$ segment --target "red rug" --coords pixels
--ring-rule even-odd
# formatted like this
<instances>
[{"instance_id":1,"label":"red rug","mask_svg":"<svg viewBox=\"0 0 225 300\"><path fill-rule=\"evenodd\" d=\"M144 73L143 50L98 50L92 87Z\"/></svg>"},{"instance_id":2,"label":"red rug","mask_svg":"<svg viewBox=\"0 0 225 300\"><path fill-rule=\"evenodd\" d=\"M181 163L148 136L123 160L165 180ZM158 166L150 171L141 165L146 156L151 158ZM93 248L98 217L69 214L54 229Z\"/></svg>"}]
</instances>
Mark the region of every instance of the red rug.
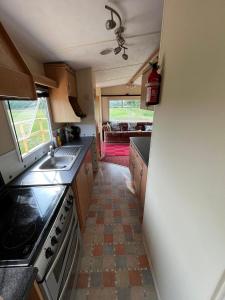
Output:
<instances>
[{"instance_id":1,"label":"red rug","mask_svg":"<svg viewBox=\"0 0 225 300\"><path fill-rule=\"evenodd\" d=\"M106 143L102 143L102 147L101 148L103 157L102 157L101 161L112 163L128 167L129 165L129 144L118 144Z\"/></svg>"},{"instance_id":2,"label":"red rug","mask_svg":"<svg viewBox=\"0 0 225 300\"><path fill-rule=\"evenodd\" d=\"M106 143L102 143L102 150L103 156L129 156L129 144L120 144Z\"/></svg>"}]
</instances>

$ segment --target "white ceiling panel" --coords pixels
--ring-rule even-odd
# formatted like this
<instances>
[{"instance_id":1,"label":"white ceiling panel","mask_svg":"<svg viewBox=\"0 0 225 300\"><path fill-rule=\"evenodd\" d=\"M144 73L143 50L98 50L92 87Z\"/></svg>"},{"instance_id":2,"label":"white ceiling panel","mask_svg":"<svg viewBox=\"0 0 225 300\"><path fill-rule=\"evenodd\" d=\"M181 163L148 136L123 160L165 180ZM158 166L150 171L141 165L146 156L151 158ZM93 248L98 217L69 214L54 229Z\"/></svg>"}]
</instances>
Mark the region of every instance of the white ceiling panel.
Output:
<instances>
[{"instance_id":1,"label":"white ceiling panel","mask_svg":"<svg viewBox=\"0 0 225 300\"><path fill-rule=\"evenodd\" d=\"M76 69L91 67L95 71L97 86L107 86L127 83L130 78L147 58L159 45L161 25L163 0L116 0L107 2L102 0L32 0L4 0L0 2L0 18L10 35L19 46L23 50L34 57L43 62L58 61L63 61L67 62ZM116 44L114 32L105 30L105 21L110 17L110 13L104 8L105 4L110 5L120 13L126 29L124 34L128 48L128 52L129 57L127 61L122 60L121 54L115 55L111 53L105 56L100 55L99 52L106 48L114 48Z\"/></svg>"}]
</instances>

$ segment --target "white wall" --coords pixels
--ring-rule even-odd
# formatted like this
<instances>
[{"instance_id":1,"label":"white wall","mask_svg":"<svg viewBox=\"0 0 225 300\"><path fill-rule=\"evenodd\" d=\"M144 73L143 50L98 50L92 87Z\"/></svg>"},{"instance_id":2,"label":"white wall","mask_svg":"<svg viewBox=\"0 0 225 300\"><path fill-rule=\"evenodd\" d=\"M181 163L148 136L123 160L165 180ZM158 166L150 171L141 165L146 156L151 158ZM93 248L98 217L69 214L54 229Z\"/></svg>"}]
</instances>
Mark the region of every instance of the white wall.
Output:
<instances>
[{"instance_id":1,"label":"white wall","mask_svg":"<svg viewBox=\"0 0 225 300\"><path fill-rule=\"evenodd\" d=\"M225 269L225 2L218 0L213 1L207 0L166 0L164 14L163 29L160 59L163 66L163 79L161 99L161 104L155 109L154 128L152 138L143 227L148 248L151 255L153 268L161 300L210 300L211 296Z\"/></svg>"}]
</instances>

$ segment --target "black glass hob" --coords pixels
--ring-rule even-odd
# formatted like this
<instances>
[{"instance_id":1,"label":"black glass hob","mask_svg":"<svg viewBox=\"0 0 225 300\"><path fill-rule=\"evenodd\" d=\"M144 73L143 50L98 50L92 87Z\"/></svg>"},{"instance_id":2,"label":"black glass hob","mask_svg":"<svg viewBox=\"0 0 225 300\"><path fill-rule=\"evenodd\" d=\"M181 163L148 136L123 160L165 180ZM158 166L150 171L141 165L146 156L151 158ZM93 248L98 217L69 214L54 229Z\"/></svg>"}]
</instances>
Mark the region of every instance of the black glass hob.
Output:
<instances>
[{"instance_id":1,"label":"black glass hob","mask_svg":"<svg viewBox=\"0 0 225 300\"><path fill-rule=\"evenodd\" d=\"M0 266L9 265L28 265L30 262L34 253L44 234L55 212L60 205L60 201L65 191L66 187L62 186L37 186L35 187L13 188L8 188L1 191L0 198Z\"/></svg>"}]
</instances>

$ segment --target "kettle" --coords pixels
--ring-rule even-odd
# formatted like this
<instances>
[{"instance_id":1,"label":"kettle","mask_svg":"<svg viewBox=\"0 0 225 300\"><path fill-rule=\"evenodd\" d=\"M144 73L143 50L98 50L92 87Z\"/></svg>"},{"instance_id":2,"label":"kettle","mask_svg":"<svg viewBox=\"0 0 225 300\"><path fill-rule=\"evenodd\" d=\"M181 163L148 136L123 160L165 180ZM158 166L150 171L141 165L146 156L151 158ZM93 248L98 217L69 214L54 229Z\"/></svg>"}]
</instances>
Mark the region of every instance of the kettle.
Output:
<instances>
[{"instance_id":1,"label":"kettle","mask_svg":"<svg viewBox=\"0 0 225 300\"><path fill-rule=\"evenodd\" d=\"M81 131L80 127L76 126L71 126L71 132L70 133L73 139L76 139L80 137L80 133Z\"/></svg>"}]
</instances>

